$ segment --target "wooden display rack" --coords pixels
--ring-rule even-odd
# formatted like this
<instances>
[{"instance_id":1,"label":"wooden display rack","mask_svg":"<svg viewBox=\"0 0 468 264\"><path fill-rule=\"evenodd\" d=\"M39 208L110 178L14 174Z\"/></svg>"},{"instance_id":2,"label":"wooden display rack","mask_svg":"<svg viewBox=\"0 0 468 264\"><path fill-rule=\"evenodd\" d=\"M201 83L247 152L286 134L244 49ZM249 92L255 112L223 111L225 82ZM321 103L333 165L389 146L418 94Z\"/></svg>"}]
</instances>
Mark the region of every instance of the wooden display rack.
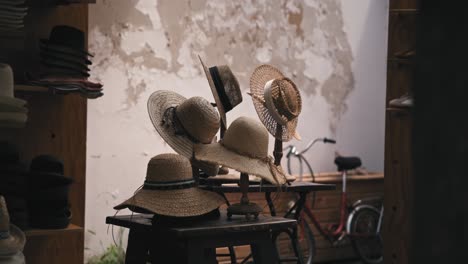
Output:
<instances>
[{"instance_id":1,"label":"wooden display rack","mask_svg":"<svg viewBox=\"0 0 468 264\"><path fill-rule=\"evenodd\" d=\"M410 108L398 108L389 106L388 102L406 93L411 93L413 89L414 61L411 57L407 58L399 58L397 55L410 50L415 51L418 8L418 0L390 0L388 39L387 82L387 91L386 96L387 100L385 138L385 198L384 203L385 211L382 229L384 241L384 257L385 263L395 263L404 264L411 263L410 258L412 235L413 201L414 197L412 193L414 177L412 166L411 146L412 124L412 112Z\"/></svg>"},{"instance_id":2,"label":"wooden display rack","mask_svg":"<svg viewBox=\"0 0 468 264\"><path fill-rule=\"evenodd\" d=\"M47 92L47 88L21 85L15 85L15 95L28 101L28 121L25 128L20 129L0 128L0 140L7 140L17 145L20 151L22 160L29 161L36 156L42 154L51 154L61 158L64 162L65 175L71 177L74 181L70 189L69 199L72 213L72 220L68 228L57 230L26 230L27 241L24 251L27 263L31 264L38 263L43 264L84 263L84 235L85 201L86 144L87 124L87 99L76 94L61 96L53 95ZM35 72L39 66L39 39L48 38L51 29L56 25L68 25L81 29L87 36L88 28L88 1L84 0L81 3L47 7L31 7L25 19L25 33L23 37L16 37L0 36L0 42L3 46L0 50L0 61L11 65L15 74L15 83L23 83L24 71ZM37 1L28 1L33 3Z\"/></svg>"}]
</instances>

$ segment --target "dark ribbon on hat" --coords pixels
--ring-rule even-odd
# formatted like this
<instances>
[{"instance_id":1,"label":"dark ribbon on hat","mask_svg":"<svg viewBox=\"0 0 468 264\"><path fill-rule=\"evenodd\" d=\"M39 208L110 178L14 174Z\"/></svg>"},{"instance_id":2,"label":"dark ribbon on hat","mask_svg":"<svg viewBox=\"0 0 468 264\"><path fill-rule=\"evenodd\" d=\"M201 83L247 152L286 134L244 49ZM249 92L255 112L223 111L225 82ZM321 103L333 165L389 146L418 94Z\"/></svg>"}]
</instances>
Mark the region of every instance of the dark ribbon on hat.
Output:
<instances>
[{"instance_id":1,"label":"dark ribbon on hat","mask_svg":"<svg viewBox=\"0 0 468 264\"><path fill-rule=\"evenodd\" d=\"M227 112L233 109L233 107L231 103L230 102L229 97L226 93L224 85L222 81L218 70L216 66L214 67L210 67L209 70L218 94L225 112Z\"/></svg>"},{"instance_id":2,"label":"dark ribbon on hat","mask_svg":"<svg viewBox=\"0 0 468 264\"><path fill-rule=\"evenodd\" d=\"M193 179L188 180L170 181L160 182L154 181L150 181L146 180L143 186L143 189L154 190L169 190L186 189L190 188L195 187L196 183L194 179Z\"/></svg>"},{"instance_id":3,"label":"dark ribbon on hat","mask_svg":"<svg viewBox=\"0 0 468 264\"><path fill-rule=\"evenodd\" d=\"M0 233L0 239L8 239L10 236L10 232L8 231L3 231L1 232Z\"/></svg>"},{"instance_id":4,"label":"dark ribbon on hat","mask_svg":"<svg viewBox=\"0 0 468 264\"><path fill-rule=\"evenodd\" d=\"M188 133L180 121L177 117L176 112L177 106L174 106L167 108L164 112L162 120L163 125L172 127L176 136L184 136L188 138L190 140L195 143L199 143L199 141Z\"/></svg>"}]
</instances>

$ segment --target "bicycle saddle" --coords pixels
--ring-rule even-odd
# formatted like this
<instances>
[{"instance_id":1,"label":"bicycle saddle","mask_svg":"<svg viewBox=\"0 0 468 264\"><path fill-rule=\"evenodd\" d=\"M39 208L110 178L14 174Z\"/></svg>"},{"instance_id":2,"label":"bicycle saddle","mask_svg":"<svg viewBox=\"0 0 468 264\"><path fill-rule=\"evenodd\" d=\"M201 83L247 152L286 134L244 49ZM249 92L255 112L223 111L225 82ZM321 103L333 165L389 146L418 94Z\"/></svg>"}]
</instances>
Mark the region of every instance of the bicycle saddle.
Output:
<instances>
[{"instance_id":1,"label":"bicycle saddle","mask_svg":"<svg viewBox=\"0 0 468 264\"><path fill-rule=\"evenodd\" d=\"M361 166L362 164L361 159L358 157L349 157L339 156L335 158L334 162L337 166L338 167L338 171L342 171L355 169Z\"/></svg>"}]
</instances>

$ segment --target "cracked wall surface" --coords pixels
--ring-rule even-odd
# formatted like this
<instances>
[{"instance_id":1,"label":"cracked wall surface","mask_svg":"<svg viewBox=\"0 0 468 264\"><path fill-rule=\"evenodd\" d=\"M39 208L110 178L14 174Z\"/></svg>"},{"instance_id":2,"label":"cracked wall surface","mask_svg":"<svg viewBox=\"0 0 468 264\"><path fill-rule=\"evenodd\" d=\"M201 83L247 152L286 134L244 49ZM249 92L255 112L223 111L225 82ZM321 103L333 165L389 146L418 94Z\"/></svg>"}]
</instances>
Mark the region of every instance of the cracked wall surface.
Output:
<instances>
[{"instance_id":1,"label":"cracked wall surface","mask_svg":"<svg viewBox=\"0 0 468 264\"><path fill-rule=\"evenodd\" d=\"M339 149L359 154L370 169L381 170L383 166L383 144L386 36L387 1L357 0L350 3L345 0L281 0L277 1L261 0L218 1L214 0L98 0L96 5L90 5L90 23L89 48L95 54L92 77L105 84L105 97L89 102L88 131L87 208L104 208L98 212L87 210L87 227L93 234L86 235L87 255L100 252L99 240L109 244L109 236L103 233L104 213L112 214L111 207L131 194L144 180L147 160L155 154L172 151L154 131L146 111L146 100L153 91L161 89L173 90L187 97L198 95L213 100L197 55L201 56L208 65L228 64L239 80L245 101L227 115L230 121L241 115L257 116L247 93L250 75L256 66L264 63L274 65L296 82L302 94L304 107L298 129L305 140L293 143L303 147L309 140L319 136L334 137L343 142L335 147L318 146L309 156L316 170L332 170L331 162L334 151ZM365 134L371 146L360 146L354 141Z\"/></svg>"}]
</instances>

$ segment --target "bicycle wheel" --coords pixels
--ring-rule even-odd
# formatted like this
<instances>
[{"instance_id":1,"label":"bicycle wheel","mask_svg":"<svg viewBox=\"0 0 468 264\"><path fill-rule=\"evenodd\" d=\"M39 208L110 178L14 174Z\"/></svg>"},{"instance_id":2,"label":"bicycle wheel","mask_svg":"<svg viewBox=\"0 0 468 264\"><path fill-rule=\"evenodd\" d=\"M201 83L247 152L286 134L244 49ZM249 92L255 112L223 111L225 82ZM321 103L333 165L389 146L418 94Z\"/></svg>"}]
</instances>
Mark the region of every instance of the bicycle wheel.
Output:
<instances>
[{"instance_id":1,"label":"bicycle wheel","mask_svg":"<svg viewBox=\"0 0 468 264\"><path fill-rule=\"evenodd\" d=\"M357 253L364 262L368 264L378 264L383 263L383 247L380 235L376 235L380 212L375 207L369 206L364 206L357 209L351 213L350 217L352 217L349 231L351 234L352 242L353 246Z\"/></svg>"},{"instance_id":2,"label":"bicycle wheel","mask_svg":"<svg viewBox=\"0 0 468 264\"><path fill-rule=\"evenodd\" d=\"M300 219L297 224L297 228L296 233L288 231L289 232L283 232L276 237L276 243L281 263L293 263L291 262L306 264L312 264L312 261L315 254L315 241L314 236L310 227L308 223L304 220Z\"/></svg>"}]
</instances>

